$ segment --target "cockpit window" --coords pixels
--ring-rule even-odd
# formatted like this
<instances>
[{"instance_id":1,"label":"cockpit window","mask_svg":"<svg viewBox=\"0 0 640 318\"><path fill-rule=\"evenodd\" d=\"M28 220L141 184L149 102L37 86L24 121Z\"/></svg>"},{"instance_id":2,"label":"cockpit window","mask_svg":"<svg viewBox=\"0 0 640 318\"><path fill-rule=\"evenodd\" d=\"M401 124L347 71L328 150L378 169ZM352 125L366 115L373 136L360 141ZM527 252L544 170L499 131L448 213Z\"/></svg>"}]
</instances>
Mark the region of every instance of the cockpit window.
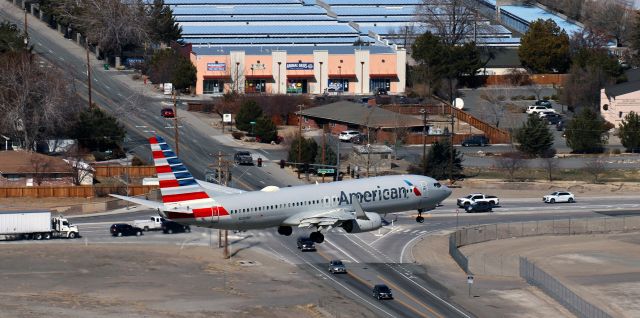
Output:
<instances>
[{"instance_id":1,"label":"cockpit window","mask_svg":"<svg viewBox=\"0 0 640 318\"><path fill-rule=\"evenodd\" d=\"M434 183L434 185L433 183L434 187L439 188L441 187L441 184L439 183Z\"/></svg>"}]
</instances>

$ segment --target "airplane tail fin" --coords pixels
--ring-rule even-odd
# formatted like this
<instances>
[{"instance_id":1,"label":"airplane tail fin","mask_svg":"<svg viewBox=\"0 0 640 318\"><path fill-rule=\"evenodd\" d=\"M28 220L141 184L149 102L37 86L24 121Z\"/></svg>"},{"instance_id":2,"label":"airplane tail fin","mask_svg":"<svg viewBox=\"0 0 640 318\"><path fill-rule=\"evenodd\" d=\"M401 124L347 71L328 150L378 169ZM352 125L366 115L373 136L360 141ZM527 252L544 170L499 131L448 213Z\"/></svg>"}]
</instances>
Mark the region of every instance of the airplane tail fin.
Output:
<instances>
[{"instance_id":1,"label":"airplane tail fin","mask_svg":"<svg viewBox=\"0 0 640 318\"><path fill-rule=\"evenodd\" d=\"M162 201L169 218L181 218L188 217L195 218L212 216L218 205L215 201L195 179L182 162L176 155L164 139L157 135L149 139L150 145L158 178Z\"/></svg>"}]
</instances>

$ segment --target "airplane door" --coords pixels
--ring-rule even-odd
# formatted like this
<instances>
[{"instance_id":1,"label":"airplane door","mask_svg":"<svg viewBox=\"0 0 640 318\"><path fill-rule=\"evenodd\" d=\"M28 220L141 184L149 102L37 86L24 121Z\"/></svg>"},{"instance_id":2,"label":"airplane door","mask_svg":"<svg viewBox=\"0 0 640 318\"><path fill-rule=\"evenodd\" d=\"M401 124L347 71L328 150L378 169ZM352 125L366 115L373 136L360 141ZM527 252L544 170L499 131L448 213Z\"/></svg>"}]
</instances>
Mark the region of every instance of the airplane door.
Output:
<instances>
[{"instance_id":1,"label":"airplane door","mask_svg":"<svg viewBox=\"0 0 640 318\"><path fill-rule=\"evenodd\" d=\"M422 181L421 180L419 187L421 194L421 196L426 198L427 196L428 188L428 184L426 182Z\"/></svg>"},{"instance_id":2,"label":"airplane door","mask_svg":"<svg viewBox=\"0 0 640 318\"><path fill-rule=\"evenodd\" d=\"M212 206L212 217L211 222L214 223L214 224L219 222L219 208L213 208Z\"/></svg>"}]
</instances>

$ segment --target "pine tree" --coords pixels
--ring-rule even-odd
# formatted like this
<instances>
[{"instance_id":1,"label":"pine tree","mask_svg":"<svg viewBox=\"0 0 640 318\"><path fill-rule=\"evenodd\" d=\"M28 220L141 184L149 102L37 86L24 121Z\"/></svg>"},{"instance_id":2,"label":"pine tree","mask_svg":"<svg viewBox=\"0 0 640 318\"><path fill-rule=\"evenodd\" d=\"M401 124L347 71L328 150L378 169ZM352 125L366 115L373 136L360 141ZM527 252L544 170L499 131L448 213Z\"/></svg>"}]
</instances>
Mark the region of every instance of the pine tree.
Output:
<instances>
[{"instance_id":1,"label":"pine tree","mask_svg":"<svg viewBox=\"0 0 640 318\"><path fill-rule=\"evenodd\" d=\"M606 144L608 137L607 128L603 119L595 111L590 108L586 108L570 121L565 130L566 140L568 146L571 147L574 153L600 153L604 151L604 145Z\"/></svg>"},{"instance_id":2,"label":"pine tree","mask_svg":"<svg viewBox=\"0 0 640 318\"><path fill-rule=\"evenodd\" d=\"M569 38L566 32L562 29L551 19L545 20L539 19L529 25L528 31L522 38L518 53L520 60L525 67L537 73L549 73L555 71L560 73L564 73L569 69L570 63L570 53Z\"/></svg>"},{"instance_id":3,"label":"pine tree","mask_svg":"<svg viewBox=\"0 0 640 318\"><path fill-rule=\"evenodd\" d=\"M236 126L239 130L246 131L252 131L251 122L256 122L257 125L257 119L263 115L263 111L255 100L245 100L242 104L236 116Z\"/></svg>"},{"instance_id":4,"label":"pine tree","mask_svg":"<svg viewBox=\"0 0 640 318\"><path fill-rule=\"evenodd\" d=\"M421 165L420 172L424 171L423 168L426 162L426 175L436 179L448 179L450 175L450 158L451 144L447 139L446 141L433 143L425 159L424 157ZM453 178L456 179L462 176L463 168L462 163L463 157L461 153L454 148L453 151L453 167L451 171Z\"/></svg>"},{"instance_id":5,"label":"pine tree","mask_svg":"<svg viewBox=\"0 0 640 318\"><path fill-rule=\"evenodd\" d=\"M182 36L182 29L173 16L173 11L169 6L165 5L164 0L154 0L152 5L148 8L148 25L151 37L154 42L167 44L179 40Z\"/></svg>"},{"instance_id":6,"label":"pine tree","mask_svg":"<svg viewBox=\"0 0 640 318\"><path fill-rule=\"evenodd\" d=\"M260 116L256 121L255 130L255 134L260 140L260 142L266 143L270 143L277 139L277 127L269 117L265 116Z\"/></svg>"},{"instance_id":7,"label":"pine tree","mask_svg":"<svg viewBox=\"0 0 640 318\"><path fill-rule=\"evenodd\" d=\"M617 134L620 137L622 145L625 147L627 152L636 152L640 151L640 115L634 112L629 112L622 121L620 125L619 130Z\"/></svg>"},{"instance_id":8,"label":"pine tree","mask_svg":"<svg viewBox=\"0 0 640 318\"><path fill-rule=\"evenodd\" d=\"M313 138L307 139L298 135L293 140L290 147L288 157L288 162L298 162L298 145L300 142L300 163L314 163L317 156L318 146Z\"/></svg>"},{"instance_id":9,"label":"pine tree","mask_svg":"<svg viewBox=\"0 0 640 318\"><path fill-rule=\"evenodd\" d=\"M544 120L543 120L536 114L531 114L525 123L517 132L515 138L519 144L517 147L519 151L529 156L536 157L541 157L552 148L554 139L552 134Z\"/></svg>"}]
</instances>

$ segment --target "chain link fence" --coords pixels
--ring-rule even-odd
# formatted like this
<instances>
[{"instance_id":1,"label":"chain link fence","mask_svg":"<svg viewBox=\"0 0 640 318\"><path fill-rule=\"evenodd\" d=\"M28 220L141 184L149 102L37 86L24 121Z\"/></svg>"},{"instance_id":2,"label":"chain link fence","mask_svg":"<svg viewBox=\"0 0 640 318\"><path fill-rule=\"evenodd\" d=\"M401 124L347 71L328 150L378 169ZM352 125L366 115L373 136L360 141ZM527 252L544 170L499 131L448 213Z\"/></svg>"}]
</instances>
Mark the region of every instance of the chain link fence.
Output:
<instances>
[{"instance_id":1,"label":"chain link fence","mask_svg":"<svg viewBox=\"0 0 640 318\"><path fill-rule=\"evenodd\" d=\"M578 317L593 318L613 318L608 313L593 305L572 291L555 278L547 273L525 258L521 257L519 260L519 270L520 276L529 284L538 287Z\"/></svg>"}]
</instances>

